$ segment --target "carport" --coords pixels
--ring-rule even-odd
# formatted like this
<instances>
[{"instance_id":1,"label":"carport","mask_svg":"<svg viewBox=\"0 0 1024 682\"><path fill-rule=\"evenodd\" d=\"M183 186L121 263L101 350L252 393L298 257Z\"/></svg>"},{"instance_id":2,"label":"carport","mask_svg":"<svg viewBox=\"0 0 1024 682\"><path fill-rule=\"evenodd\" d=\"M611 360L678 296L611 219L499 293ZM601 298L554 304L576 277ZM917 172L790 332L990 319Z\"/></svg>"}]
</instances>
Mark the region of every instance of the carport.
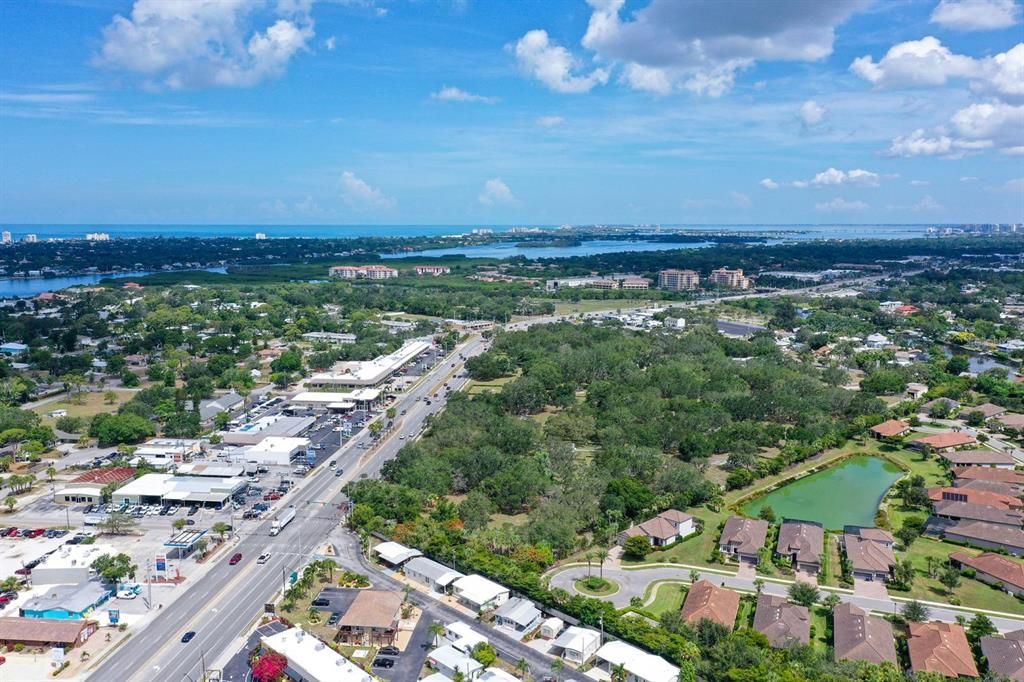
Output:
<instances>
[{"instance_id":1,"label":"carport","mask_svg":"<svg viewBox=\"0 0 1024 682\"><path fill-rule=\"evenodd\" d=\"M180 559L188 556L193 552L198 541L207 534L208 530L184 530L177 533L164 543L164 546L169 549L169 553L174 552L176 558Z\"/></svg>"}]
</instances>

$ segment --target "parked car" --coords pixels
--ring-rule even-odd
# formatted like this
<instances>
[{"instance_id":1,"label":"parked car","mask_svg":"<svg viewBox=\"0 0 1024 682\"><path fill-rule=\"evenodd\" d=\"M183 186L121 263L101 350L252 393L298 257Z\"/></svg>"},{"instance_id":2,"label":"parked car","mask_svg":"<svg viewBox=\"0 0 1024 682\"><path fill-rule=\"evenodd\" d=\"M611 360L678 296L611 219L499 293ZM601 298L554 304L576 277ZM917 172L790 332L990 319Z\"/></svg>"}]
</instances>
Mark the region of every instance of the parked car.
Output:
<instances>
[{"instance_id":1,"label":"parked car","mask_svg":"<svg viewBox=\"0 0 1024 682\"><path fill-rule=\"evenodd\" d=\"M397 656L401 653L397 647L391 645L382 647L378 650L378 654L388 656Z\"/></svg>"},{"instance_id":2,"label":"parked car","mask_svg":"<svg viewBox=\"0 0 1024 682\"><path fill-rule=\"evenodd\" d=\"M395 660L391 658L387 658L377 657L373 662L373 667L389 669L393 667L395 663Z\"/></svg>"},{"instance_id":3,"label":"parked car","mask_svg":"<svg viewBox=\"0 0 1024 682\"><path fill-rule=\"evenodd\" d=\"M314 607L328 607L330 604L330 599L323 597L317 597L312 601L311 605Z\"/></svg>"},{"instance_id":4,"label":"parked car","mask_svg":"<svg viewBox=\"0 0 1024 682\"><path fill-rule=\"evenodd\" d=\"M341 615L339 612L333 612L329 618L327 622L327 626L334 626L339 622Z\"/></svg>"}]
</instances>

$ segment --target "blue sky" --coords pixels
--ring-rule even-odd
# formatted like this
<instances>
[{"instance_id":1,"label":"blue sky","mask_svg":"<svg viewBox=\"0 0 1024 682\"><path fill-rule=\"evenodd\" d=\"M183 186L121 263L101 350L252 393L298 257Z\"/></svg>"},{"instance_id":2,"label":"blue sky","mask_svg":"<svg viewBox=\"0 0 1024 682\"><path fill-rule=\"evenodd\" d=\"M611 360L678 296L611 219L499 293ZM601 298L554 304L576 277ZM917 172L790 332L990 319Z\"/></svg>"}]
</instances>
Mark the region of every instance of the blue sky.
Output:
<instances>
[{"instance_id":1,"label":"blue sky","mask_svg":"<svg viewBox=\"0 0 1024 682\"><path fill-rule=\"evenodd\" d=\"M1024 221L1024 28L1017 0L741 0L461 0L41 0L0 4L0 221L8 223L522 224L601 223L926 223Z\"/></svg>"}]
</instances>

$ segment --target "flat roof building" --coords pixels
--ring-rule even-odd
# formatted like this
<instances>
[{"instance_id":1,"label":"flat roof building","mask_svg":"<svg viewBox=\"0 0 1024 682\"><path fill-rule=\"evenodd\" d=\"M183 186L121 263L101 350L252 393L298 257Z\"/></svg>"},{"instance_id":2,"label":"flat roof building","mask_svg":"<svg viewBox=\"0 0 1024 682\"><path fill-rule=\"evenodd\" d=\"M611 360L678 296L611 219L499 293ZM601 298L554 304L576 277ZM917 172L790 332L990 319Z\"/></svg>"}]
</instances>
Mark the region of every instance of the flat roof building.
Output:
<instances>
[{"instance_id":1,"label":"flat roof building","mask_svg":"<svg viewBox=\"0 0 1024 682\"><path fill-rule=\"evenodd\" d=\"M310 428L316 420L312 417L294 417L279 415L268 415L257 420L237 427L223 433L223 442L232 445L255 445L259 443L265 438L274 436L291 438L300 436Z\"/></svg>"},{"instance_id":2,"label":"flat roof building","mask_svg":"<svg viewBox=\"0 0 1024 682\"><path fill-rule=\"evenodd\" d=\"M81 584L88 581L91 577L91 565L96 559L105 554L113 556L118 552L110 545L104 544L80 545L69 545L65 544L52 553L43 557L43 561L30 570L33 585Z\"/></svg>"},{"instance_id":3,"label":"flat roof building","mask_svg":"<svg viewBox=\"0 0 1024 682\"><path fill-rule=\"evenodd\" d=\"M154 473L145 475L127 484L114 492L112 497L114 505L129 504L173 503L197 506L212 506L221 505L245 486L245 480L240 478L228 478L177 476L169 474Z\"/></svg>"},{"instance_id":4,"label":"flat roof building","mask_svg":"<svg viewBox=\"0 0 1024 682\"><path fill-rule=\"evenodd\" d=\"M326 406L328 410L349 411L353 409L369 410L379 406L381 402L381 390L369 388L362 388L346 392L310 391L301 392L292 397L290 403L297 405L303 404L307 405Z\"/></svg>"},{"instance_id":5,"label":"flat roof building","mask_svg":"<svg viewBox=\"0 0 1024 682\"><path fill-rule=\"evenodd\" d=\"M374 677L360 668L319 639L296 626L275 634L261 638L261 643L265 648L278 653L285 657L289 663L286 672L290 678L302 680L306 682L374 682Z\"/></svg>"},{"instance_id":6,"label":"flat roof building","mask_svg":"<svg viewBox=\"0 0 1024 682\"><path fill-rule=\"evenodd\" d=\"M143 460L156 467L168 468L172 465L190 461L192 457L202 451L202 441L194 439L154 438L147 441L135 449L132 455L132 460Z\"/></svg>"},{"instance_id":7,"label":"flat roof building","mask_svg":"<svg viewBox=\"0 0 1024 682\"><path fill-rule=\"evenodd\" d=\"M666 269L659 272L658 284L659 288L665 289L671 291L675 291L694 290L699 288L699 274L693 270Z\"/></svg>"},{"instance_id":8,"label":"flat roof building","mask_svg":"<svg viewBox=\"0 0 1024 682\"><path fill-rule=\"evenodd\" d=\"M289 437L271 436L263 439L258 443L243 449L240 455L235 456L240 459L244 458L247 462L254 461L258 464L266 465L289 466L293 460L302 455L309 449L311 442L309 438L301 437Z\"/></svg>"},{"instance_id":9,"label":"flat roof building","mask_svg":"<svg viewBox=\"0 0 1024 682\"><path fill-rule=\"evenodd\" d=\"M347 387L375 387L389 379L400 369L431 348L431 344L424 341L408 341L399 349L389 354L367 361L340 363L340 368L335 371L314 374L306 381L306 385L314 388Z\"/></svg>"}]
</instances>

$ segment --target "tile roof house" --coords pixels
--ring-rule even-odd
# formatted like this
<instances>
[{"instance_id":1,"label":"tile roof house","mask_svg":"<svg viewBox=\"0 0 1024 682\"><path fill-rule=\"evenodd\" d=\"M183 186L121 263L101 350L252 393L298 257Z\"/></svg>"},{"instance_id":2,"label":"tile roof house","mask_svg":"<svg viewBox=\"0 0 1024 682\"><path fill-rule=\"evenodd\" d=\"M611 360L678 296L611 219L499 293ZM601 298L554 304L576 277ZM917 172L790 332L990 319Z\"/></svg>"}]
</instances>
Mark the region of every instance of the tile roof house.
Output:
<instances>
[{"instance_id":1,"label":"tile roof house","mask_svg":"<svg viewBox=\"0 0 1024 682\"><path fill-rule=\"evenodd\" d=\"M872 427L871 430L877 438L891 438L903 436L910 432L911 428L907 422L901 420L891 419Z\"/></svg>"},{"instance_id":2,"label":"tile roof house","mask_svg":"<svg viewBox=\"0 0 1024 682\"><path fill-rule=\"evenodd\" d=\"M841 539L842 545L848 559L851 563L854 578L870 581L886 581L890 578L896 562L893 550L894 541L892 535L882 529L847 526Z\"/></svg>"},{"instance_id":3,"label":"tile roof house","mask_svg":"<svg viewBox=\"0 0 1024 682\"><path fill-rule=\"evenodd\" d=\"M995 419L995 420L1002 428L1009 429L1024 430L1024 414L1014 413L1007 413L1002 416Z\"/></svg>"},{"instance_id":4,"label":"tile roof house","mask_svg":"<svg viewBox=\"0 0 1024 682\"><path fill-rule=\"evenodd\" d=\"M959 479L954 481L954 489L959 490L973 492L983 492L990 493L1006 497L1012 497L1019 498L1024 492L1021 487L1013 484L999 481L992 481L977 479Z\"/></svg>"},{"instance_id":5,"label":"tile roof house","mask_svg":"<svg viewBox=\"0 0 1024 682\"><path fill-rule=\"evenodd\" d=\"M813 573L817 573L820 569L824 547L824 529L820 523L799 520L785 519L780 527L776 552L780 555L788 558L792 561L793 567Z\"/></svg>"},{"instance_id":6,"label":"tile roof house","mask_svg":"<svg viewBox=\"0 0 1024 682\"><path fill-rule=\"evenodd\" d=\"M402 592L382 590L360 590L338 624L338 640L364 646L373 645L388 645L393 643L398 632L398 625L401 615L401 609L404 598Z\"/></svg>"},{"instance_id":7,"label":"tile roof house","mask_svg":"<svg viewBox=\"0 0 1024 682\"><path fill-rule=\"evenodd\" d=\"M91 620L67 620L38 618L4 617L0 619L0 646L11 647L19 643L30 647L74 647L85 642L98 628L98 622Z\"/></svg>"},{"instance_id":8,"label":"tile roof house","mask_svg":"<svg viewBox=\"0 0 1024 682\"><path fill-rule=\"evenodd\" d=\"M836 660L864 661L875 664L887 662L897 664L898 660L895 645L895 641L890 623L883 618L869 615L868 612L847 601L836 606L833 612L834 626L834 656Z\"/></svg>"},{"instance_id":9,"label":"tile roof house","mask_svg":"<svg viewBox=\"0 0 1024 682\"><path fill-rule=\"evenodd\" d=\"M1007 413L1007 408L987 402L980 405L964 407L961 412L968 414L977 412L982 414L986 420L992 419L1003 415Z\"/></svg>"},{"instance_id":10,"label":"tile roof house","mask_svg":"<svg viewBox=\"0 0 1024 682\"><path fill-rule=\"evenodd\" d=\"M989 672L999 675L1015 682L1024 681L1024 629L1006 633L1005 637L986 636L981 638L980 643L983 654L988 663Z\"/></svg>"},{"instance_id":11,"label":"tile roof house","mask_svg":"<svg viewBox=\"0 0 1024 682\"><path fill-rule=\"evenodd\" d=\"M785 597L761 593L758 597L753 625L754 629L764 634L773 647L782 648L794 643L808 644L810 640L810 615L807 607L789 603Z\"/></svg>"},{"instance_id":12,"label":"tile roof house","mask_svg":"<svg viewBox=\"0 0 1024 682\"><path fill-rule=\"evenodd\" d=\"M977 443L976 439L967 433L950 431L917 438L912 441L912 444L920 448L927 445L937 452L973 445Z\"/></svg>"},{"instance_id":13,"label":"tile roof house","mask_svg":"<svg viewBox=\"0 0 1024 682\"><path fill-rule=\"evenodd\" d=\"M1024 563L1016 561L999 554L991 553L984 553L974 557L962 552L955 552L949 555L950 560L962 566L970 567L976 571L977 578L987 583L997 585L1011 594L1024 595Z\"/></svg>"},{"instance_id":14,"label":"tile roof house","mask_svg":"<svg viewBox=\"0 0 1024 682\"><path fill-rule=\"evenodd\" d=\"M691 515L674 509L670 509L648 520L627 529L618 535L619 544L624 544L629 537L644 536L649 538L653 547L661 547L669 545L690 535L696 531L694 519Z\"/></svg>"},{"instance_id":15,"label":"tile roof house","mask_svg":"<svg viewBox=\"0 0 1024 682\"><path fill-rule=\"evenodd\" d=\"M737 516L731 516L727 521L723 529L719 544L720 551L725 555L734 557L738 561L756 564L759 558L759 552L764 546L767 536L769 525L767 521L758 519L748 519Z\"/></svg>"},{"instance_id":16,"label":"tile roof house","mask_svg":"<svg viewBox=\"0 0 1024 682\"><path fill-rule=\"evenodd\" d=\"M696 623L704 619L712 620L725 626L731 630L734 627L740 601L739 593L713 584L706 580L700 580L692 584L687 594L681 613L683 620L692 623Z\"/></svg>"},{"instance_id":17,"label":"tile roof house","mask_svg":"<svg viewBox=\"0 0 1024 682\"><path fill-rule=\"evenodd\" d=\"M926 532L942 536L946 539L966 543L973 546L989 549L1002 549L1015 556L1024 556L1024 530L1003 525L989 523L981 521L960 521L950 522L930 517L926 526Z\"/></svg>"},{"instance_id":18,"label":"tile roof house","mask_svg":"<svg viewBox=\"0 0 1024 682\"><path fill-rule=\"evenodd\" d=\"M951 487L947 486L928 488L928 497L933 503L945 500L958 501L1001 509L1024 509L1024 501L1017 496L1003 492L994 492L983 488L967 487Z\"/></svg>"},{"instance_id":19,"label":"tile roof house","mask_svg":"<svg viewBox=\"0 0 1024 682\"><path fill-rule=\"evenodd\" d=\"M972 449L968 450L955 450L939 453L938 457L953 467L984 467L1013 470L1016 465L1016 460L1010 455L1004 452L986 449Z\"/></svg>"},{"instance_id":20,"label":"tile roof house","mask_svg":"<svg viewBox=\"0 0 1024 682\"><path fill-rule=\"evenodd\" d=\"M1020 529L1024 522L1024 512L952 500L941 500L933 504L934 516L944 519L956 521L964 520L973 521L980 521Z\"/></svg>"},{"instance_id":21,"label":"tile roof house","mask_svg":"<svg viewBox=\"0 0 1024 682\"><path fill-rule=\"evenodd\" d=\"M952 470L955 477L954 485L960 486L962 481L976 480L995 481L1012 485L1021 490L1024 490L1024 473L1020 472L1002 469L994 469L986 467L961 467Z\"/></svg>"},{"instance_id":22,"label":"tile roof house","mask_svg":"<svg viewBox=\"0 0 1024 682\"><path fill-rule=\"evenodd\" d=\"M964 628L955 623L933 622L924 623L912 622L908 624L909 630L908 646L912 672L934 672L950 677L978 677L979 675Z\"/></svg>"}]
</instances>

